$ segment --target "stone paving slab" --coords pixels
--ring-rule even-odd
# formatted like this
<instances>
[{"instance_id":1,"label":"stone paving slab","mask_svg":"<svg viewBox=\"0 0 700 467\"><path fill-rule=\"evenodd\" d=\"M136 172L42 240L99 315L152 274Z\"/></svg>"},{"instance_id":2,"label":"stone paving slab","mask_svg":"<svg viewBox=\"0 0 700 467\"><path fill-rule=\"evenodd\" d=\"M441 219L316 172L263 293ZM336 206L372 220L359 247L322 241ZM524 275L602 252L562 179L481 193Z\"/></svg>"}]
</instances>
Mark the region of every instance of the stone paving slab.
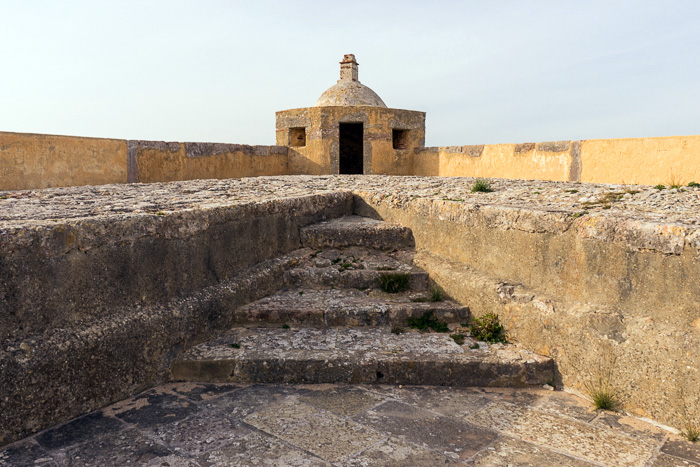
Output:
<instances>
[{"instance_id":1,"label":"stone paving slab","mask_svg":"<svg viewBox=\"0 0 700 467\"><path fill-rule=\"evenodd\" d=\"M565 393L533 389L433 387L429 386L245 385L194 383L176 383L164 385L0 449L0 466L119 466L128 465L208 467L213 466L279 465L300 466L426 466L449 465L493 466L654 466L658 467L697 466L697 446L647 423L615 413L593 411L587 402ZM633 431L619 428L634 425Z\"/></svg>"},{"instance_id":2,"label":"stone paving slab","mask_svg":"<svg viewBox=\"0 0 700 467\"><path fill-rule=\"evenodd\" d=\"M460 386L517 386L540 385L553 380L553 360L510 345L491 345L481 342L476 349L470 348L475 342L467 337L463 345L458 345L448 334L409 332L394 334L389 327L367 328L309 328L291 329L269 328L234 328L211 343L204 343L188 351L173 364L171 371L173 380L222 382L295 383L334 383L432 384Z\"/></svg>"}]
</instances>

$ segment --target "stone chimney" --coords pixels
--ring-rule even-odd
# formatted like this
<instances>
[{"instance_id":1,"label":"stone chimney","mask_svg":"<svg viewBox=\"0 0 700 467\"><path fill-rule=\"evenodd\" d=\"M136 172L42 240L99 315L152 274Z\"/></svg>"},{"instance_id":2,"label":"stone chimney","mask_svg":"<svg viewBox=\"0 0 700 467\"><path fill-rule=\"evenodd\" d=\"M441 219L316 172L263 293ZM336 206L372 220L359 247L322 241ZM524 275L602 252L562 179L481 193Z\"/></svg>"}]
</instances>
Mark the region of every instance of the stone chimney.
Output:
<instances>
[{"instance_id":1,"label":"stone chimney","mask_svg":"<svg viewBox=\"0 0 700 467\"><path fill-rule=\"evenodd\" d=\"M344 81L354 81L358 82L358 64L356 61L354 54L346 54L343 59L340 63L340 78L339 82Z\"/></svg>"}]
</instances>

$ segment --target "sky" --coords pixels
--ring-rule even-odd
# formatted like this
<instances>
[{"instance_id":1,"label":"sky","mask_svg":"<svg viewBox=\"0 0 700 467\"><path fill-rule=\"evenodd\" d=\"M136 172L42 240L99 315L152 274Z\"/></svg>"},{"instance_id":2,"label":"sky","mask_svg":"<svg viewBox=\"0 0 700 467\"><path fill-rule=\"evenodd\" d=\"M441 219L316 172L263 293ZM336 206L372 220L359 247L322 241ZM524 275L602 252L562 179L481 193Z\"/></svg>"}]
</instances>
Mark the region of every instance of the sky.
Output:
<instances>
[{"instance_id":1,"label":"sky","mask_svg":"<svg viewBox=\"0 0 700 467\"><path fill-rule=\"evenodd\" d=\"M0 0L0 131L171 141L275 144L275 111L309 106L339 78L339 62L346 53L354 53L359 63L359 80L379 94L388 107L426 111L426 145L433 146L700 134L700 0L630 1L616 0L364 1L214 1Z\"/></svg>"}]
</instances>

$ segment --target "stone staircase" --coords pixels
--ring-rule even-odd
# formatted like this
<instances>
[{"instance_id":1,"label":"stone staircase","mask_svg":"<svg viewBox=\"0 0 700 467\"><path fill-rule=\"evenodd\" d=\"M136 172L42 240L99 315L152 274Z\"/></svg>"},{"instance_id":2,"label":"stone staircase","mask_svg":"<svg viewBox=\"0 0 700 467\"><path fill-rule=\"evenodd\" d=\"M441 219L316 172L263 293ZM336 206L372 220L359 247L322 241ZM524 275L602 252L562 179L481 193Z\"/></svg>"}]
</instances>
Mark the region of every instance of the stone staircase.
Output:
<instances>
[{"instance_id":1,"label":"stone staircase","mask_svg":"<svg viewBox=\"0 0 700 467\"><path fill-rule=\"evenodd\" d=\"M442 299L426 272L413 265L414 245L411 231L404 227L358 216L346 217L305 227L301 232L302 250L296 253L297 259L284 274L284 288L277 293L237 309L234 318L236 326L215 339L190 349L171 366L172 380L251 383L318 383L444 385L457 386L522 386L541 385L554 379L553 361L509 344L492 345L466 337L460 345L449 334L469 333L461 326L470 319L469 309L449 299ZM449 333L421 332L409 326L422 318L448 324Z\"/></svg>"}]
</instances>

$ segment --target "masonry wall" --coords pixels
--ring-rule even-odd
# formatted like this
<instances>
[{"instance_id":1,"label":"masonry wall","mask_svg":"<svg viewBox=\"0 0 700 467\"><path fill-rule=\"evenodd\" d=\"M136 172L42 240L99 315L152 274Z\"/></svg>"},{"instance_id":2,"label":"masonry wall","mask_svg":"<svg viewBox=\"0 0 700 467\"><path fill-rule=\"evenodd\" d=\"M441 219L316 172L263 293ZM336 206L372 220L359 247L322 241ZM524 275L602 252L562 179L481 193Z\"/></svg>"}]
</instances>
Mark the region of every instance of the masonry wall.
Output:
<instances>
[{"instance_id":1,"label":"masonry wall","mask_svg":"<svg viewBox=\"0 0 700 467\"><path fill-rule=\"evenodd\" d=\"M135 182L150 182L217 178L221 179L271 175L305 174L314 175L338 173L337 122L363 122L365 126L365 173L379 174L454 177L452 176L658 185L686 184L691 181L700 182L700 135L662 137L461 146L423 148L425 113L372 107L353 108L328 107L297 109L277 113L277 146L254 146L234 144L138 141L0 132L0 190L9 190ZM405 150L392 149L391 128L409 129L410 139ZM306 128L306 146L288 147L288 127Z\"/></svg>"},{"instance_id":2,"label":"masonry wall","mask_svg":"<svg viewBox=\"0 0 700 467\"><path fill-rule=\"evenodd\" d=\"M95 185L115 183L125 183L127 179L127 142L122 140L18 133L0 132L0 190L12 190L83 185Z\"/></svg>"},{"instance_id":3,"label":"masonry wall","mask_svg":"<svg viewBox=\"0 0 700 467\"><path fill-rule=\"evenodd\" d=\"M136 182L150 183L154 182L218 178L237 178L255 176L288 174L287 147L208 143L192 143L141 141L0 132L0 190L13 190Z\"/></svg>"},{"instance_id":4,"label":"masonry wall","mask_svg":"<svg viewBox=\"0 0 700 467\"><path fill-rule=\"evenodd\" d=\"M412 175L425 176L454 176L587 182L600 183L663 185L686 184L691 181L700 181L700 135L685 136L549 142L514 144L495 144L472 146L442 147L432 147L415 150Z\"/></svg>"}]
</instances>

